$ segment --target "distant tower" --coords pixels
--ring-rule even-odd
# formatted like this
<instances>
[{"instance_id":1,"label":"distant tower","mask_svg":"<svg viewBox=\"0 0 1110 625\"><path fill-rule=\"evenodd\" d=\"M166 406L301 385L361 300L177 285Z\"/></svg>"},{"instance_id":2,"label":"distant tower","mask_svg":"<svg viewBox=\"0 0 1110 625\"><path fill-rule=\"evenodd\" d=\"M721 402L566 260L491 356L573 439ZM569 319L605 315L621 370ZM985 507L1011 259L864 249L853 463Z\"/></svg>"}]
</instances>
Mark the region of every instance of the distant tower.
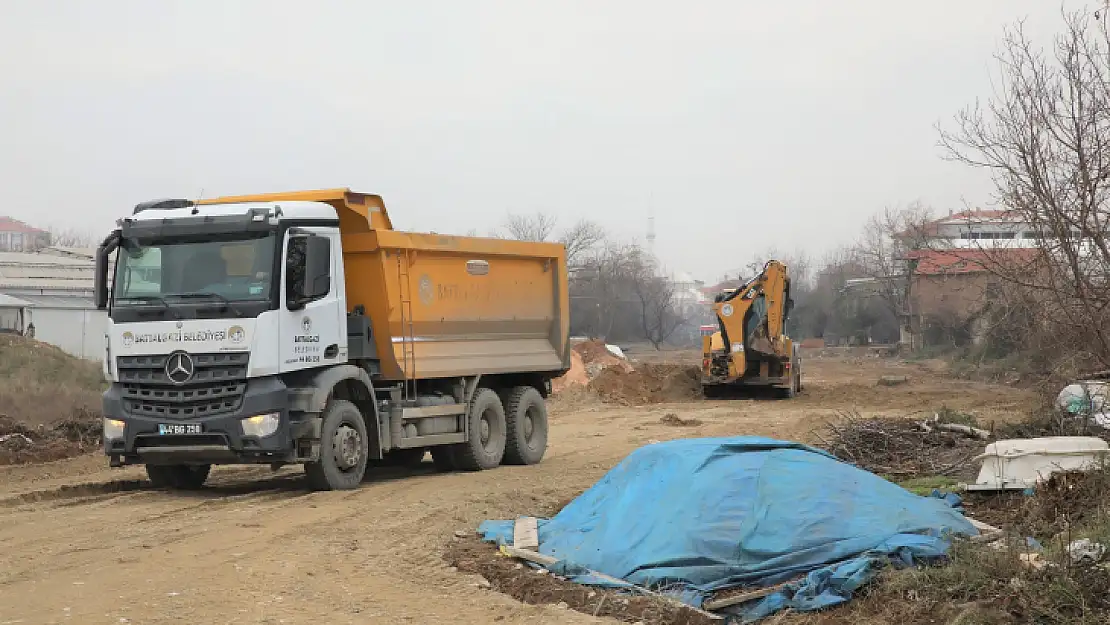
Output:
<instances>
[{"instance_id":1,"label":"distant tower","mask_svg":"<svg viewBox=\"0 0 1110 625\"><path fill-rule=\"evenodd\" d=\"M647 235L646 236L648 251L652 253L656 236L655 233L655 218L652 210L648 217Z\"/></svg>"}]
</instances>

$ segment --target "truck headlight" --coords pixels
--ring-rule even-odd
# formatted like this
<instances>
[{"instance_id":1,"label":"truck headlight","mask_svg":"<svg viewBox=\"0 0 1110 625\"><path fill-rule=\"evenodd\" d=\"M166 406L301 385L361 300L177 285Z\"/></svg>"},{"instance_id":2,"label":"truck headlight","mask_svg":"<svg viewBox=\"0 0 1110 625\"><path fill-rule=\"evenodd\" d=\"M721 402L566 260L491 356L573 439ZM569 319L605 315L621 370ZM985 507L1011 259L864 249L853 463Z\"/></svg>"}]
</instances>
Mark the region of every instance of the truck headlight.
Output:
<instances>
[{"instance_id":1,"label":"truck headlight","mask_svg":"<svg viewBox=\"0 0 1110 625\"><path fill-rule=\"evenodd\" d=\"M103 420L103 438L106 440L115 440L124 438L125 426L125 422L120 420L105 418Z\"/></svg>"},{"instance_id":2,"label":"truck headlight","mask_svg":"<svg viewBox=\"0 0 1110 625\"><path fill-rule=\"evenodd\" d=\"M266 414L249 417L241 420L242 429L245 436L251 436L261 438L271 435L276 432L280 424L280 413L275 413Z\"/></svg>"}]
</instances>

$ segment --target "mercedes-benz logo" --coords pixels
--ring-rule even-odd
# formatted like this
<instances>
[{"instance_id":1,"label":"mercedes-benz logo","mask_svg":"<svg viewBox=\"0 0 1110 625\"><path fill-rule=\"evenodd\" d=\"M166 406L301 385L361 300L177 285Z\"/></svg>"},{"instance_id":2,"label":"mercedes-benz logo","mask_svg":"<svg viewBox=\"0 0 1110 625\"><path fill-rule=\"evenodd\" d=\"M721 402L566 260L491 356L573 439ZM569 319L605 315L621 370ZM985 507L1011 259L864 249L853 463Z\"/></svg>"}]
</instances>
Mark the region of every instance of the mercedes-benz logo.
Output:
<instances>
[{"instance_id":1,"label":"mercedes-benz logo","mask_svg":"<svg viewBox=\"0 0 1110 625\"><path fill-rule=\"evenodd\" d=\"M170 355L166 363L165 370L168 379L175 385L180 385L189 381L193 376L195 368L193 360L187 353L181 352L177 352Z\"/></svg>"}]
</instances>

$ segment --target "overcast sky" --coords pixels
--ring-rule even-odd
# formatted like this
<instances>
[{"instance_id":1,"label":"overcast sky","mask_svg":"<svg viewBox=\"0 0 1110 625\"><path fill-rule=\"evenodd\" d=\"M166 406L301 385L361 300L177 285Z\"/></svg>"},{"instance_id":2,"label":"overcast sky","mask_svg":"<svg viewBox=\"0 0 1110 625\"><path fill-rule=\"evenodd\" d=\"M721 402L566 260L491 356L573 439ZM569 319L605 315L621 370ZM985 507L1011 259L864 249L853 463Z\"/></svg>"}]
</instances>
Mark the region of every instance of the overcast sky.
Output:
<instances>
[{"instance_id":1,"label":"overcast sky","mask_svg":"<svg viewBox=\"0 0 1110 625\"><path fill-rule=\"evenodd\" d=\"M8 0L0 6L0 179L5 213L37 224L78 228L102 235L140 200L343 186L383 195L398 228L444 232L488 231L510 212L552 212L566 225L580 218L593 218L624 239L644 238L652 212L656 218L656 252L670 266L709 280L744 264L763 249L807 249L817 255L856 238L862 221L881 208L920 199L941 211L986 201L990 187L982 175L941 160L934 125L990 91L991 59L1003 27L1024 16L1034 32L1048 37L1061 22L1057 0L830 0L682 2L605 0L489 1L80 0Z\"/></svg>"}]
</instances>

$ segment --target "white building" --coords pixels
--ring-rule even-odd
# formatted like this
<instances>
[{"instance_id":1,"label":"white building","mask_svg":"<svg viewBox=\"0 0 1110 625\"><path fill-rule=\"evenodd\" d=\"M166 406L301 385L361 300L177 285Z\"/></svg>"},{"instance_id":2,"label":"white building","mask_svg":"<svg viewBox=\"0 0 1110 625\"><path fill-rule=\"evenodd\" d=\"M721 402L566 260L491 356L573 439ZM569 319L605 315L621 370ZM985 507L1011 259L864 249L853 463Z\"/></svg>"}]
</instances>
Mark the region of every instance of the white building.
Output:
<instances>
[{"instance_id":1,"label":"white building","mask_svg":"<svg viewBox=\"0 0 1110 625\"><path fill-rule=\"evenodd\" d=\"M49 249L36 253L0 253L0 330L20 333L54 345L74 356L92 360L101 360L105 349L106 313L95 308L94 293L95 262L91 254L71 250Z\"/></svg>"},{"instance_id":2,"label":"white building","mask_svg":"<svg viewBox=\"0 0 1110 625\"><path fill-rule=\"evenodd\" d=\"M973 210L954 213L926 224L926 237L933 239L943 240L946 247L959 249L970 248L1030 248L1037 247L1038 235L1035 228L1017 213L999 210Z\"/></svg>"},{"instance_id":3,"label":"white building","mask_svg":"<svg viewBox=\"0 0 1110 625\"><path fill-rule=\"evenodd\" d=\"M694 278L688 273L681 271L671 272L670 278L675 288L674 301L679 314L686 319L700 322L705 313L706 307L709 302L702 290L704 283Z\"/></svg>"}]
</instances>

